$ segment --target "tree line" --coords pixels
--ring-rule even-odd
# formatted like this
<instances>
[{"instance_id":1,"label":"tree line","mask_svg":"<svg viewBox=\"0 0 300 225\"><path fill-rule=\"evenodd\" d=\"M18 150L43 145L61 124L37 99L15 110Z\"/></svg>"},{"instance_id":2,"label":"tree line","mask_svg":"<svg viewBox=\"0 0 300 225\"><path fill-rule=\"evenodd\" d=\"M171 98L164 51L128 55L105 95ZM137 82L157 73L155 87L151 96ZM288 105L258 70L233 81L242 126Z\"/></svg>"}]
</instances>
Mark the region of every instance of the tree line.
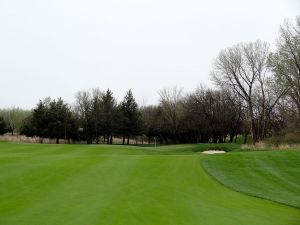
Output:
<instances>
[{"instance_id":1,"label":"tree line","mask_svg":"<svg viewBox=\"0 0 300 225\"><path fill-rule=\"evenodd\" d=\"M130 139L138 137L150 143L155 138L161 143L186 143L209 142L220 143L228 141L233 143L238 135L243 135L245 144L249 135L253 144L273 136L298 136L300 121L300 16L294 22L286 21L280 28L275 51L271 52L269 44L261 41L246 43L239 43L228 48L221 50L214 62L211 77L215 84L216 88L208 88L200 86L190 93L184 93L182 88L175 87L159 90L159 105L138 106L131 90L128 91L121 102L117 102L111 90L102 91L98 88L91 91L80 91L75 95L76 103L72 107L61 98L54 100L48 98L39 102L32 111L24 113L18 128L14 127L12 120L7 117L8 113L0 113L0 133L9 131L31 136L54 139L58 143L61 138L71 142L84 141L88 143L103 143L112 144L115 137L121 138L123 144L130 144Z\"/></svg>"}]
</instances>

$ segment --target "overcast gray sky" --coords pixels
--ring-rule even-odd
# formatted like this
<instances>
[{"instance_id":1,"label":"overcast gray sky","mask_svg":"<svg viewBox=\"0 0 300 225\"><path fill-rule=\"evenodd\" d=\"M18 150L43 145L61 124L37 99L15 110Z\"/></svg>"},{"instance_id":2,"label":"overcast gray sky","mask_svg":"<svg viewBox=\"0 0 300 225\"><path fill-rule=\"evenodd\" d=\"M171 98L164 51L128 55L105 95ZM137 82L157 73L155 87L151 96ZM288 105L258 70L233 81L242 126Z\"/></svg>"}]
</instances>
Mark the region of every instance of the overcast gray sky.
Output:
<instances>
[{"instance_id":1,"label":"overcast gray sky","mask_svg":"<svg viewBox=\"0 0 300 225\"><path fill-rule=\"evenodd\" d=\"M213 0L208 1L196 0L83 0L0 0L0 107L19 106L25 108L30 108L35 106L39 99L49 96L55 98L61 96L71 104L74 100L74 94L80 90L86 90L97 87L103 90L109 88L113 91L116 97L121 100L127 89L131 88L137 100L149 104L157 103L158 98L157 91L162 88L176 85L182 87L187 91L193 90L200 83L211 85L209 75L213 60L221 49L242 41L246 42L260 39L274 45L277 36L279 27L285 18L294 19L296 15L300 13L300 0Z\"/></svg>"}]
</instances>

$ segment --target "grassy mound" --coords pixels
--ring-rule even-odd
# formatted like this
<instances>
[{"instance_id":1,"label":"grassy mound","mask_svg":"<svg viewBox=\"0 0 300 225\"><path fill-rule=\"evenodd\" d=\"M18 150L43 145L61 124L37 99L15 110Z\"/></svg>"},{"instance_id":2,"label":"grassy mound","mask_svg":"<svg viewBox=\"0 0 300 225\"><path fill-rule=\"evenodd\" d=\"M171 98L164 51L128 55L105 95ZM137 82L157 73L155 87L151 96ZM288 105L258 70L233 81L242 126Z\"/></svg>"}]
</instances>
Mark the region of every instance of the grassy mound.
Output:
<instances>
[{"instance_id":1,"label":"grassy mound","mask_svg":"<svg viewBox=\"0 0 300 225\"><path fill-rule=\"evenodd\" d=\"M255 196L267 199L289 205L300 208L300 151L266 151L262 152L242 152L210 157L205 158L202 163L206 171L226 186L238 191L243 192Z\"/></svg>"},{"instance_id":2,"label":"grassy mound","mask_svg":"<svg viewBox=\"0 0 300 225\"><path fill-rule=\"evenodd\" d=\"M198 145L183 145L155 148L145 148L130 146L45 145L0 143L0 225L26 225L31 224L54 225L101 225L129 225L133 224L146 225L214 225L218 224L227 225L237 224L242 225L262 224L267 225L296 225L300 220L300 210L294 208L248 196L226 188L211 178L201 167L201 161L205 157L193 151Z\"/></svg>"}]
</instances>

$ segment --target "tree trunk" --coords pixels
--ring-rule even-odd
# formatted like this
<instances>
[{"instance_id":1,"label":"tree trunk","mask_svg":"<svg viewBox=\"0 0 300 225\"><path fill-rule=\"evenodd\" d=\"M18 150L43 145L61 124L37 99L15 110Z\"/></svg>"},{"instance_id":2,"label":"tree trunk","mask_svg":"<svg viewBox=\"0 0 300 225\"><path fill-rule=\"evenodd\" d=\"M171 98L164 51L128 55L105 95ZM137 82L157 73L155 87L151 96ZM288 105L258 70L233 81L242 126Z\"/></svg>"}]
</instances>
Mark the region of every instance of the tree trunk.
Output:
<instances>
[{"instance_id":1,"label":"tree trunk","mask_svg":"<svg viewBox=\"0 0 300 225\"><path fill-rule=\"evenodd\" d=\"M123 143L122 143L124 146L125 142L125 136L123 136Z\"/></svg>"},{"instance_id":2,"label":"tree trunk","mask_svg":"<svg viewBox=\"0 0 300 225\"><path fill-rule=\"evenodd\" d=\"M217 143L218 138L215 136L213 136L212 139L212 143Z\"/></svg>"},{"instance_id":3,"label":"tree trunk","mask_svg":"<svg viewBox=\"0 0 300 225\"><path fill-rule=\"evenodd\" d=\"M127 136L127 145L129 145L129 136Z\"/></svg>"},{"instance_id":4,"label":"tree trunk","mask_svg":"<svg viewBox=\"0 0 300 225\"><path fill-rule=\"evenodd\" d=\"M110 140L110 144L113 144L113 136L111 134Z\"/></svg>"},{"instance_id":5,"label":"tree trunk","mask_svg":"<svg viewBox=\"0 0 300 225\"><path fill-rule=\"evenodd\" d=\"M256 131L255 127L255 123L254 119L251 119L251 132L252 140L252 144L255 145L257 141Z\"/></svg>"},{"instance_id":6,"label":"tree trunk","mask_svg":"<svg viewBox=\"0 0 300 225\"><path fill-rule=\"evenodd\" d=\"M88 145L89 143L88 132L87 125L87 121L85 126L86 132L86 141Z\"/></svg>"},{"instance_id":7,"label":"tree trunk","mask_svg":"<svg viewBox=\"0 0 300 225\"><path fill-rule=\"evenodd\" d=\"M64 130L64 142L66 145L67 135L67 130L66 125L65 123Z\"/></svg>"},{"instance_id":8,"label":"tree trunk","mask_svg":"<svg viewBox=\"0 0 300 225\"><path fill-rule=\"evenodd\" d=\"M59 144L59 138L56 138L56 144Z\"/></svg>"},{"instance_id":9,"label":"tree trunk","mask_svg":"<svg viewBox=\"0 0 300 225\"><path fill-rule=\"evenodd\" d=\"M223 137L218 137L218 143L223 143Z\"/></svg>"},{"instance_id":10,"label":"tree trunk","mask_svg":"<svg viewBox=\"0 0 300 225\"><path fill-rule=\"evenodd\" d=\"M235 135L234 142L234 143L238 143L237 142L238 135Z\"/></svg>"},{"instance_id":11,"label":"tree trunk","mask_svg":"<svg viewBox=\"0 0 300 225\"><path fill-rule=\"evenodd\" d=\"M107 144L110 144L110 136L111 135L107 134Z\"/></svg>"},{"instance_id":12,"label":"tree trunk","mask_svg":"<svg viewBox=\"0 0 300 225\"><path fill-rule=\"evenodd\" d=\"M246 131L244 134L244 144L247 144L248 135Z\"/></svg>"},{"instance_id":13,"label":"tree trunk","mask_svg":"<svg viewBox=\"0 0 300 225\"><path fill-rule=\"evenodd\" d=\"M255 145L257 141L257 137L255 124L255 120L254 116L252 103L250 99L249 104L250 117L251 121L251 130L252 140L252 144Z\"/></svg>"}]
</instances>

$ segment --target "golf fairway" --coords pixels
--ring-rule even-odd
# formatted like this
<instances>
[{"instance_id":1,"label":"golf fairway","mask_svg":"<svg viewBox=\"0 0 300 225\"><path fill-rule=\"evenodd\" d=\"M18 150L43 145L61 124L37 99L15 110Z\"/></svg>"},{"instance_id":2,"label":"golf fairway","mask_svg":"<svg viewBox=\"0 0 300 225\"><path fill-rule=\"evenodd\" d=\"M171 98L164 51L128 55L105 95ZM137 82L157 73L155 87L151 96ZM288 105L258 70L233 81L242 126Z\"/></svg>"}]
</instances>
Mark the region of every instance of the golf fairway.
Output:
<instances>
[{"instance_id":1,"label":"golf fairway","mask_svg":"<svg viewBox=\"0 0 300 225\"><path fill-rule=\"evenodd\" d=\"M145 225L255 225L300 225L300 209L245 195L227 188L217 182L204 171L201 165L202 155L198 154L160 154L159 150L148 149L140 147L105 146L64 145L45 145L0 143L0 225L7 225ZM154 153L150 151L158 151Z\"/></svg>"}]
</instances>

